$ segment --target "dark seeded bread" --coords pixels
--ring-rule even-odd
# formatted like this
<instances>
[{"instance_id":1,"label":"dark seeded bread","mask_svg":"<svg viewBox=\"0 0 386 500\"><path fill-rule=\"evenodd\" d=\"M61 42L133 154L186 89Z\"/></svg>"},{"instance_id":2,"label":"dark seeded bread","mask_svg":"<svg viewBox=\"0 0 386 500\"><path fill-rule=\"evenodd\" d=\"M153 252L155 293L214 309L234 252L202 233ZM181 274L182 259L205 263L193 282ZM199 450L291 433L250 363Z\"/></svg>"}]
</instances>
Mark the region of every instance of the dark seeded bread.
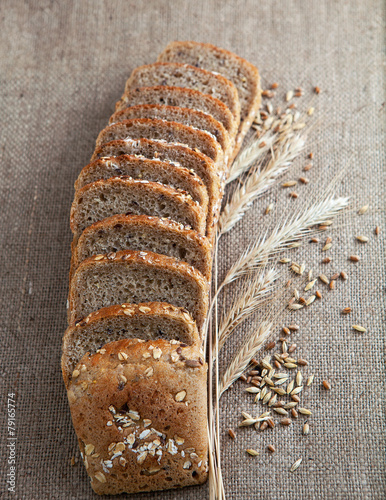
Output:
<instances>
[{"instance_id":1,"label":"dark seeded bread","mask_svg":"<svg viewBox=\"0 0 386 500\"><path fill-rule=\"evenodd\" d=\"M206 379L207 367L202 360L202 352L196 347L181 347L163 340L144 342L133 340L122 340L106 344L100 352L91 356L85 355L77 367L79 374L69 385L67 393L73 422L83 459L94 491L99 494L135 493L180 487L202 483L206 480L208 467L207 420L207 388Z\"/></svg>"},{"instance_id":2,"label":"dark seeded bread","mask_svg":"<svg viewBox=\"0 0 386 500\"><path fill-rule=\"evenodd\" d=\"M96 222L108 217L119 214L138 215L147 215L159 217L166 217L188 226L202 234L205 234L206 224L205 214L197 203L192 200L190 196L167 186L153 182L136 180L123 177L114 177L109 179L97 181L87 185L75 193L74 200L71 209L71 228L76 241L85 228Z\"/></svg>"},{"instance_id":3,"label":"dark seeded bread","mask_svg":"<svg viewBox=\"0 0 386 500\"><path fill-rule=\"evenodd\" d=\"M139 158L132 155L122 155L118 157L100 160L95 161L83 168L75 184L75 190L80 189L86 185L99 180L123 175L138 179L147 180L153 182L157 182L178 189L185 191L191 196L194 201L198 202L204 213L207 213L208 201L208 195L206 187L200 177L193 171L169 162L163 162L158 159L153 159Z\"/></svg>"},{"instance_id":4,"label":"dark seeded bread","mask_svg":"<svg viewBox=\"0 0 386 500\"><path fill-rule=\"evenodd\" d=\"M229 134L230 139L234 139L237 133L238 125L235 121L232 114L226 105L218 99L196 90L185 88L160 85L161 86L144 87L129 89L123 96L121 100L116 103L116 111L120 111L130 106L149 104L155 104L194 109L201 111L210 115L222 124Z\"/></svg>"},{"instance_id":5,"label":"dark seeded bread","mask_svg":"<svg viewBox=\"0 0 386 500\"><path fill-rule=\"evenodd\" d=\"M206 186L209 198L207 224L207 232L208 236L212 236L214 226L217 220L221 204L222 190L222 182L211 159L201 153L183 145L179 145L147 139L140 139L138 140L124 140L112 141L101 146L95 150L92 160L125 154L136 155L142 155L148 158L156 157L163 161L168 161L177 162L190 170L193 170L202 179Z\"/></svg>"},{"instance_id":6,"label":"dark seeded bread","mask_svg":"<svg viewBox=\"0 0 386 500\"><path fill-rule=\"evenodd\" d=\"M207 94L220 100L228 107L237 123L240 121L240 104L237 90L233 83L225 77L187 64L171 63L163 63L160 62L142 66L134 69L130 77L126 82L125 93L133 89L141 87L157 86L161 85L188 88Z\"/></svg>"},{"instance_id":7,"label":"dark seeded bread","mask_svg":"<svg viewBox=\"0 0 386 500\"><path fill-rule=\"evenodd\" d=\"M73 259L72 266L74 271L82 261L94 255L101 254L106 254L123 250L150 251L175 258L183 261L196 268L209 280L211 273L211 262L212 248L207 238L173 221L142 215L116 215L95 223L85 229L78 240L77 245L73 247Z\"/></svg>"},{"instance_id":8,"label":"dark seeded bread","mask_svg":"<svg viewBox=\"0 0 386 500\"><path fill-rule=\"evenodd\" d=\"M109 124L111 125L115 123L130 119L143 118L158 119L177 122L208 132L216 139L226 154L229 155L230 143L229 136L222 124L209 115L200 111L178 107L162 105L139 105L126 108L121 111L115 112L110 119ZM228 161L226 156L225 161Z\"/></svg>"},{"instance_id":9,"label":"dark seeded bread","mask_svg":"<svg viewBox=\"0 0 386 500\"><path fill-rule=\"evenodd\" d=\"M111 141L129 138L134 139L146 138L151 139L164 140L167 142L175 142L184 144L201 152L213 160L218 170L222 171L226 169L224 162L224 154L218 142L208 133L179 123L156 119L133 119L123 121L107 127L100 132L96 142L96 147Z\"/></svg>"},{"instance_id":10,"label":"dark seeded bread","mask_svg":"<svg viewBox=\"0 0 386 500\"><path fill-rule=\"evenodd\" d=\"M258 69L246 60L226 50L222 49L210 44L188 41L182 42L176 41L170 43L160 55L157 61L168 62L186 63L212 71L218 72L234 83L237 89L241 107L239 132L236 141L235 154L239 150L243 139L249 129L260 106L261 99L260 78Z\"/></svg>"},{"instance_id":11,"label":"dark seeded bread","mask_svg":"<svg viewBox=\"0 0 386 500\"><path fill-rule=\"evenodd\" d=\"M79 320L103 307L125 303L164 302L187 309L195 320L200 331L202 330L208 308L208 282L199 271L185 263L173 258L149 252L142 252L126 250L107 255L100 255L87 259L81 263L75 272L70 283L69 302L69 324Z\"/></svg>"},{"instance_id":12,"label":"dark seeded bread","mask_svg":"<svg viewBox=\"0 0 386 500\"><path fill-rule=\"evenodd\" d=\"M164 339L176 344L194 345L200 342L196 325L187 311L165 303L152 302L140 304L125 304L103 308L89 315L83 320L70 326L66 331L63 338L61 366L64 380L67 388L72 377L72 373L75 367L86 352L93 354L107 343L123 339L132 339L151 340Z\"/></svg>"}]
</instances>

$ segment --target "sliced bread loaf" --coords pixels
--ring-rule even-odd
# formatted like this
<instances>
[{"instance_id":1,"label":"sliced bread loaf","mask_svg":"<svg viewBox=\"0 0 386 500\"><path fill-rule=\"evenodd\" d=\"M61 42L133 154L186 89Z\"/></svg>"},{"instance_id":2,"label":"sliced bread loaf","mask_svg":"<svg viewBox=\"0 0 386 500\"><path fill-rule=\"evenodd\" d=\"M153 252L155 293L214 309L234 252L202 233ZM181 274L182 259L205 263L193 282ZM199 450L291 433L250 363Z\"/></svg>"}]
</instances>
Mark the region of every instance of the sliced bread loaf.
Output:
<instances>
[{"instance_id":1,"label":"sliced bread loaf","mask_svg":"<svg viewBox=\"0 0 386 500\"><path fill-rule=\"evenodd\" d=\"M209 280L211 273L211 264L212 248L207 238L169 219L153 217L142 215L116 215L95 223L85 229L78 240L77 245L73 247L73 255L72 266L74 271L82 261L94 255L101 254L106 254L123 250L150 251L176 258L185 262L196 268Z\"/></svg>"},{"instance_id":2,"label":"sliced bread loaf","mask_svg":"<svg viewBox=\"0 0 386 500\"><path fill-rule=\"evenodd\" d=\"M205 320L208 304L208 282L200 272L191 266L174 258L156 254L151 252L142 252L126 250L111 254L91 257L82 262L74 273L70 283L69 300L69 325L104 307L126 303L159 302L166 302L189 311L201 332Z\"/></svg>"},{"instance_id":3,"label":"sliced bread loaf","mask_svg":"<svg viewBox=\"0 0 386 500\"><path fill-rule=\"evenodd\" d=\"M70 382L67 393L73 422L85 466L95 493L102 494L137 493L162 489L174 488L203 483L207 477L208 466L207 419L207 366L202 360L202 351L196 346L182 346L162 340L147 342L136 340L122 340L106 344L97 354L84 356L76 368L79 375Z\"/></svg>"},{"instance_id":4,"label":"sliced bread loaf","mask_svg":"<svg viewBox=\"0 0 386 500\"><path fill-rule=\"evenodd\" d=\"M98 221L116 214L139 215L147 215L159 217L166 217L188 226L202 234L205 234L206 224L205 214L198 204L192 200L190 196L185 193L161 184L142 180L135 180L129 177L121 176L95 182L87 185L75 193L74 201L71 208L70 225L76 241L85 228Z\"/></svg>"},{"instance_id":5,"label":"sliced bread loaf","mask_svg":"<svg viewBox=\"0 0 386 500\"><path fill-rule=\"evenodd\" d=\"M236 146L235 153L240 149L241 143L252 123L261 102L260 76L257 68L246 60L226 50L217 47L211 44L188 41L176 41L170 43L160 55L157 61L168 62L185 63L219 73L231 81L237 89L241 107L239 132L236 141Z\"/></svg>"},{"instance_id":6,"label":"sliced bread loaf","mask_svg":"<svg viewBox=\"0 0 386 500\"><path fill-rule=\"evenodd\" d=\"M185 345L199 344L200 341L196 325L188 312L183 309L164 303L153 302L140 304L125 304L103 308L89 315L85 319L70 326L66 331L63 338L61 366L64 380L67 388L75 367L86 352L93 354L107 343L123 339L139 339L147 341L161 339L167 340L174 344L181 343Z\"/></svg>"},{"instance_id":7,"label":"sliced bread loaf","mask_svg":"<svg viewBox=\"0 0 386 500\"><path fill-rule=\"evenodd\" d=\"M133 70L132 74L126 82L125 93L133 89L141 87L159 86L160 85L188 88L202 92L218 99L224 103L230 110L237 124L240 122L240 104L237 90L234 84L222 75L186 64L182 64L171 62L158 62L152 64L141 66Z\"/></svg>"},{"instance_id":8,"label":"sliced bread loaf","mask_svg":"<svg viewBox=\"0 0 386 500\"><path fill-rule=\"evenodd\" d=\"M214 226L217 220L221 204L223 176L220 177L212 160L201 153L181 144L174 144L147 139L131 140L124 140L112 141L101 146L95 150L92 160L101 159L108 161L110 156L118 156L123 154L138 155L142 155L148 158L152 158L156 157L162 161L169 161L176 162L189 169L194 171L204 182L207 188L209 200L208 206L207 227L207 233L209 237L212 234Z\"/></svg>"},{"instance_id":9,"label":"sliced bread loaf","mask_svg":"<svg viewBox=\"0 0 386 500\"><path fill-rule=\"evenodd\" d=\"M180 123L167 121L158 119L147 119L138 119L126 120L107 127L100 132L96 142L96 147L114 140L120 140L128 138L135 139L146 138L150 139L163 140L170 143L175 142L185 144L193 149L198 150L213 160L217 168L221 171L225 170L224 157L223 151L217 140L208 133Z\"/></svg>"},{"instance_id":10,"label":"sliced bread loaf","mask_svg":"<svg viewBox=\"0 0 386 500\"><path fill-rule=\"evenodd\" d=\"M187 88L165 86L160 84L159 86L145 87L130 89L125 93L121 100L116 103L116 111L120 111L128 107L133 106L147 104L155 104L194 109L198 110L210 115L222 124L229 134L230 139L234 139L237 133L238 125L235 121L232 114L229 109L222 101L200 91Z\"/></svg>"},{"instance_id":11,"label":"sliced bread loaf","mask_svg":"<svg viewBox=\"0 0 386 500\"><path fill-rule=\"evenodd\" d=\"M75 190L80 189L86 185L99 180L123 175L138 179L156 182L187 192L193 200L199 203L204 213L207 213L208 201L208 194L204 183L198 175L193 171L187 169L176 163L164 162L158 159L154 159L140 158L133 155L121 155L119 157L95 161L83 168L75 184Z\"/></svg>"},{"instance_id":12,"label":"sliced bread loaf","mask_svg":"<svg viewBox=\"0 0 386 500\"><path fill-rule=\"evenodd\" d=\"M209 133L217 140L225 153L229 154L230 143L229 136L222 124L209 115L203 112L191 109L172 106L160 105L137 105L126 108L121 111L115 112L110 119L109 125L126 120L141 118L159 119L181 123Z\"/></svg>"}]
</instances>

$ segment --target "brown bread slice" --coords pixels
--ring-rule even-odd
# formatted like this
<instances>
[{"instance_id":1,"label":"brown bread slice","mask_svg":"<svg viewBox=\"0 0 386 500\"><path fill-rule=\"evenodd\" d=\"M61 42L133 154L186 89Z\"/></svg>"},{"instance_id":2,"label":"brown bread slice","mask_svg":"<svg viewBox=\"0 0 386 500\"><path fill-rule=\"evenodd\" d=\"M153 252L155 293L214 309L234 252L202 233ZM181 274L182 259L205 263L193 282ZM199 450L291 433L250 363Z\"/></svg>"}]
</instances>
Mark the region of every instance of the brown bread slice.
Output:
<instances>
[{"instance_id":1,"label":"brown bread slice","mask_svg":"<svg viewBox=\"0 0 386 500\"><path fill-rule=\"evenodd\" d=\"M63 338L61 366L64 380L67 388L72 377L72 373L75 367L86 352L93 354L109 342L125 339L139 339L147 341L160 339L167 340L174 344L182 343L188 345L199 344L200 341L196 325L188 312L183 309L164 303L152 302L139 304L125 304L103 308L89 315L83 320L70 326L66 331Z\"/></svg>"},{"instance_id":2,"label":"brown bread slice","mask_svg":"<svg viewBox=\"0 0 386 500\"><path fill-rule=\"evenodd\" d=\"M179 123L156 119L147 119L138 119L126 120L107 127L100 132L96 142L96 147L114 140L120 140L128 138L135 139L145 138L181 143L198 150L213 160L216 166L219 171L224 171L226 168L223 151L217 141L208 133Z\"/></svg>"},{"instance_id":3,"label":"brown bread slice","mask_svg":"<svg viewBox=\"0 0 386 500\"><path fill-rule=\"evenodd\" d=\"M227 157L230 153L230 143L229 136L222 124L209 115L200 111L180 107L161 105L139 105L126 108L121 111L115 112L110 119L109 124L111 125L121 121L139 118L159 119L164 120L177 122L189 126L208 132L215 138L220 145L224 153L226 153L225 161L227 161Z\"/></svg>"},{"instance_id":4,"label":"brown bread slice","mask_svg":"<svg viewBox=\"0 0 386 500\"><path fill-rule=\"evenodd\" d=\"M201 332L204 324L208 306L208 282L198 270L179 260L150 252L142 252L126 250L107 255L100 255L87 259L80 264L71 279L69 295L69 324L79 320L87 315L104 307L126 303L157 302L166 302L189 311Z\"/></svg>"},{"instance_id":5,"label":"brown bread slice","mask_svg":"<svg viewBox=\"0 0 386 500\"><path fill-rule=\"evenodd\" d=\"M73 249L72 267L74 271L83 260L98 254L106 254L123 250L150 251L179 259L196 268L209 280L211 275L212 247L207 238L171 220L141 215L116 215L95 223L85 229Z\"/></svg>"},{"instance_id":6,"label":"brown bread slice","mask_svg":"<svg viewBox=\"0 0 386 500\"><path fill-rule=\"evenodd\" d=\"M205 214L207 213L208 201L208 194L205 185L199 176L195 172L182 167L176 163L164 162L158 159L139 158L133 155L121 155L119 157L95 161L84 167L75 183L75 190L80 189L86 185L99 180L119 176L127 176L137 179L147 180L153 182L157 182L186 192L191 196L194 201L198 202Z\"/></svg>"},{"instance_id":7,"label":"brown bread slice","mask_svg":"<svg viewBox=\"0 0 386 500\"><path fill-rule=\"evenodd\" d=\"M152 64L141 66L134 69L125 86L125 93L136 88L163 85L194 89L216 98L223 102L231 112L237 124L240 122L240 104L237 90L234 84L230 80L219 74L215 74L210 71L185 64L181 64L172 62L158 62Z\"/></svg>"},{"instance_id":8,"label":"brown bread slice","mask_svg":"<svg viewBox=\"0 0 386 500\"><path fill-rule=\"evenodd\" d=\"M201 350L195 346L182 346L162 340L143 342L136 340L121 340L107 344L100 352L91 356L85 355L77 366L78 375L69 385L67 393L73 422L83 459L94 491L99 494L135 493L188 486L202 483L207 479L208 463L207 420L207 368Z\"/></svg>"},{"instance_id":9,"label":"brown bread slice","mask_svg":"<svg viewBox=\"0 0 386 500\"><path fill-rule=\"evenodd\" d=\"M71 208L70 225L76 241L85 228L98 221L116 214L149 215L159 217L166 217L188 226L202 234L205 234L206 224L205 214L197 203L192 200L190 196L165 185L147 181L133 179L122 176L94 182L87 185L75 193L74 201Z\"/></svg>"},{"instance_id":10,"label":"brown bread slice","mask_svg":"<svg viewBox=\"0 0 386 500\"><path fill-rule=\"evenodd\" d=\"M121 100L116 103L116 111L120 111L128 107L133 106L147 104L155 104L194 109L198 110L210 115L222 124L227 131L231 140L235 138L237 132L238 126L234 119L232 114L227 106L222 101L200 91L187 88L158 85L160 86L144 87L130 89L125 93Z\"/></svg>"},{"instance_id":11,"label":"brown bread slice","mask_svg":"<svg viewBox=\"0 0 386 500\"><path fill-rule=\"evenodd\" d=\"M101 159L108 161L110 156L118 156L123 154L138 155L144 156L148 158L152 158L156 157L162 161L167 161L176 162L193 171L202 179L206 186L209 199L208 205L207 226L207 233L208 237L212 237L214 225L217 221L221 204L222 192L222 181L216 170L216 168L212 160L201 153L181 144L172 144L143 138L138 140L124 140L112 141L101 146L95 150L92 160Z\"/></svg>"},{"instance_id":12,"label":"brown bread slice","mask_svg":"<svg viewBox=\"0 0 386 500\"><path fill-rule=\"evenodd\" d=\"M257 68L249 62L233 53L210 44L190 41L175 41L170 43L158 57L158 61L167 62L187 63L199 67L222 74L226 78L233 82L238 91L241 109L240 118L240 127L236 142L235 154L237 153L245 136L251 125L261 102L260 76Z\"/></svg>"}]
</instances>

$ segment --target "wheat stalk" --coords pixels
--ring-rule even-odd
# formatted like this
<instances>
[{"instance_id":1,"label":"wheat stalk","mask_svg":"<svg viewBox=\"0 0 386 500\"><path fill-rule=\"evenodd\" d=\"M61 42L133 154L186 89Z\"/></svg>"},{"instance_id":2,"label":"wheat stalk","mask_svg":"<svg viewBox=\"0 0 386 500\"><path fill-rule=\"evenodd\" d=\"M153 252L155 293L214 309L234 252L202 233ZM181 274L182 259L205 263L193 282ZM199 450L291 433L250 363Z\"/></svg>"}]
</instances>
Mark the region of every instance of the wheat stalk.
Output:
<instances>
[{"instance_id":1,"label":"wheat stalk","mask_svg":"<svg viewBox=\"0 0 386 500\"><path fill-rule=\"evenodd\" d=\"M264 156L273 146L274 143L277 138L277 134L273 135L270 131L268 131L259 137L252 140L251 144L242 150L230 168L226 184L230 183L244 173L252 163L254 163Z\"/></svg>"},{"instance_id":2,"label":"wheat stalk","mask_svg":"<svg viewBox=\"0 0 386 500\"><path fill-rule=\"evenodd\" d=\"M298 246L297 241L312 233L312 227L321 224L325 221L334 217L340 211L348 206L348 198L337 198L327 197L326 199L312 205L306 210L291 217L286 224L282 226L278 225L269 237L263 236L257 239L250 249L243 253L236 263L230 268L223 282L220 286L217 293L225 286L245 274L252 271L261 265L266 263L270 256L291 247Z\"/></svg>"},{"instance_id":3,"label":"wheat stalk","mask_svg":"<svg viewBox=\"0 0 386 500\"><path fill-rule=\"evenodd\" d=\"M287 170L293 161L304 148L305 139L298 134L294 135L289 135L287 139L276 151L272 149L272 156L266 167L262 167L259 163L254 167L247 179L244 183L240 183L229 202L225 205L218 222L219 232L219 236L231 230L235 224L239 222L253 202L271 187L277 178Z\"/></svg>"},{"instance_id":4,"label":"wheat stalk","mask_svg":"<svg viewBox=\"0 0 386 500\"><path fill-rule=\"evenodd\" d=\"M264 320L257 329L252 334L240 349L230 364L222 377L219 387L219 397L237 380L247 367L250 361L260 349L271 333L272 323Z\"/></svg>"},{"instance_id":5,"label":"wheat stalk","mask_svg":"<svg viewBox=\"0 0 386 500\"><path fill-rule=\"evenodd\" d=\"M235 300L222 320L218 330L218 350L220 351L231 334L239 325L255 312L258 308L267 303L268 298L274 293L273 285L278 277L278 273L274 268L267 271L263 271L256 277L252 280L248 278L242 287Z\"/></svg>"}]
</instances>

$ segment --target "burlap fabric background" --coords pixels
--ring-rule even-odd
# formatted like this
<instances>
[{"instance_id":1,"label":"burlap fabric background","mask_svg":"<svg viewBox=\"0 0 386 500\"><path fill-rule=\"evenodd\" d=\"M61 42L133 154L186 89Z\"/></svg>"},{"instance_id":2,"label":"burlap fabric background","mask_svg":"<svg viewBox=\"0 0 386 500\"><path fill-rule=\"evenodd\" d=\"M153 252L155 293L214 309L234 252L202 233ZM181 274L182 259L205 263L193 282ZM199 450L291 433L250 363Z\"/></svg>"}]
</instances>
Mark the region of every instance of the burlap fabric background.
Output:
<instances>
[{"instance_id":1,"label":"burlap fabric background","mask_svg":"<svg viewBox=\"0 0 386 500\"><path fill-rule=\"evenodd\" d=\"M79 456L59 367L62 335L66 326L66 301L70 255L69 211L73 195L73 183L82 167L88 163L98 131L104 127L133 67L154 61L157 53L173 38L213 42L245 57L260 67L264 86L278 80L282 92L301 84L310 100L312 87L317 84L323 90L315 103L319 120L309 139L316 154L315 167L309 174L311 182L325 182L351 158L340 192L351 196L354 209L368 203L371 211L361 217L348 213L331 233L334 243L329 274L344 268L351 277L314 307L295 317L303 327L295 337L300 354L311 362L305 373L316 372L316 387L305 396L305 403L314 410L309 438L301 437L301 424L262 435L250 430L239 431L235 443L229 440L225 429L240 422L240 411L254 408L238 384L222 400L223 469L229 499L379 499L385 497L384 345L382 324L384 308L384 221L385 155L383 130L384 110L384 3L380 1L213 1L60 1L36 1L2 0L0 37L1 139L1 360L2 498L7 498L5 479L7 471L6 393L17 391L17 492L11 499L94 499L83 465L70 466L70 458ZM270 199L277 201L276 215L288 204L287 194L278 189L255 205L236 230L222 241L222 273L267 220L261 216ZM140 496L136 498L194 499L207 497L207 486ZM308 245L295 256L317 272L322 270L320 249ZM263 452L257 460L245 455L245 447L255 447ZM355 322L366 325L368 332L359 336L349 326ZM353 240L356 233L370 236L370 243L361 246ZM333 390L329 394L319 388L321 379L330 379ZM350 319L343 318L339 311L348 304L355 310ZM287 470L299 456L304 462L294 475ZM347 255L358 252L362 257L360 265L347 262ZM298 207L308 195L310 186L299 188ZM240 340L238 335L225 354L228 360ZM273 456L263 451L270 442L278 449ZM286 178L300 175L303 159ZM376 224L383 230L377 239L373 234Z\"/></svg>"}]
</instances>

